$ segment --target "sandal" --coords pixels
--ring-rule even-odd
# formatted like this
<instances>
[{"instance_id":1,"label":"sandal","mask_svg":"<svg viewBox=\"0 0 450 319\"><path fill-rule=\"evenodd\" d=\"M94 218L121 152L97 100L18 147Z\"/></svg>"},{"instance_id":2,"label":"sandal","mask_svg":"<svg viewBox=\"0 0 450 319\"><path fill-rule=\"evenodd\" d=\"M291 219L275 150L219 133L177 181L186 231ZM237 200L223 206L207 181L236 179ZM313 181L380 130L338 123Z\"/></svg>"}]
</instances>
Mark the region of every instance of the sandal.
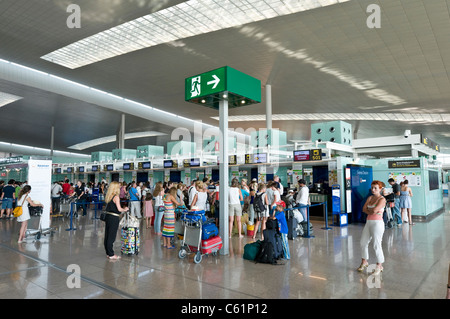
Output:
<instances>
[{"instance_id":1,"label":"sandal","mask_svg":"<svg viewBox=\"0 0 450 319\"><path fill-rule=\"evenodd\" d=\"M175 249L177 247L173 246L169 246L171 247L165 247L168 249Z\"/></svg>"},{"instance_id":2,"label":"sandal","mask_svg":"<svg viewBox=\"0 0 450 319\"><path fill-rule=\"evenodd\" d=\"M366 263L361 263L361 264L357 270L357 271L362 272L370 265L368 263L364 264Z\"/></svg>"},{"instance_id":3,"label":"sandal","mask_svg":"<svg viewBox=\"0 0 450 319\"><path fill-rule=\"evenodd\" d=\"M371 273L374 275L379 275L382 271L383 273L383 267L381 266L376 266L375 270Z\"/></svg>"},{"instance_id":4,"label":"sandal","mask_svg":"<svg viewBox=\"0 0 450 319\"><path fill-rule=\"evenodd\" d=\"M108 259L113 260L118 260L122 257L115 255L113 256L108 256Z\"/></svg>"}]
</instances>

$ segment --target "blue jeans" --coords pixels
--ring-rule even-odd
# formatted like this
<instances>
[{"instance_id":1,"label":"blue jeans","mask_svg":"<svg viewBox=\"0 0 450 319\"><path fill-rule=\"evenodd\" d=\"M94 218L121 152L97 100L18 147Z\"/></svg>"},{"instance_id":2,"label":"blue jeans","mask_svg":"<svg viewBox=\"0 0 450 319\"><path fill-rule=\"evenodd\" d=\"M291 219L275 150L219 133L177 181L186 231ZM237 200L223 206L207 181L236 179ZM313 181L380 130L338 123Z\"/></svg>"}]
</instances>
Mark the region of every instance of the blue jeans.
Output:
<instances>
[{"instance_id":1,"label":"blue jeans","mask_svg":"<svg viewBox=\"0 0 450 319\"><path fill-rule=\"evenodd\" d=\"M81 200L77 200L76 204L77 208L77 212L80 207L80 205L83 211L83 216L86 215L87 209L87 202L83 199L79 199Z\"/></svg>"},{"instance_id":2,"label":"blue jeans","mask_svg":"<svg viewBox=\"0 0 450 319\"><path fill-rule=\"evenodd\" d=\"M154 222L155 232L157 233L161 233L161 222L164 215L164 206L160 206L155 209L155 218Z\"/></svg>"},{"instance_id":3,"label":"blue jeans","mask_svg":"<svg viewBox=\"0 0 450 319\"><path fill-rule=\"evenodd\" d=\"M395 222L400 225L401 223L402 225L402 220L400 212L399 202L399 198L395 198L394 201L395 205L392 209L391 207L392 213L392 215Z\"/></svg>"},{"instance_id":4,"label":"blue jeans","mask_svg":"<svg viewBox=\"0 0 450 319\"><path fill-rule=\"evenodd\" d=\"M13 207L13 198L3 198L2 206L1 209L12 209Z\"/></svg>"}]
</instances>

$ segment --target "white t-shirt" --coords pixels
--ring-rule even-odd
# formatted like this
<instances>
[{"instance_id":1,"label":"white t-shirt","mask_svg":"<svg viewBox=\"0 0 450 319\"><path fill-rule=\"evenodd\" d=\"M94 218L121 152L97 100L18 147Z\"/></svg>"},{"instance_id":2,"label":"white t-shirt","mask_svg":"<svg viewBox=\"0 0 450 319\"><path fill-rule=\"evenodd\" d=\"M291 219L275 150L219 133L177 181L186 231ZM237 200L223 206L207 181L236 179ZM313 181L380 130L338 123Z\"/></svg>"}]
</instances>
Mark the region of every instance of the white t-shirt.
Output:
<instances>
[{"instance_id":1,"label":"white t-shirt","mask_svg":"<svg viewBox=\"0 0 450 319\"><path fill-rule=\"evenodd\" d=\"M237 187L230 187L229 190L229 204L233 205L234 204L240 204L240 193L241 193L239 188Z\"/></svg>"},{"instance_id":2,"label":"white t-shirt","mask_svg":"<svg viewBox=\"0 0 450 319\"><path fill-rule=\"evenodd\" d=\"M302 205L308 205L309 193L309 188L305 186L301 187L297 195L296 199L296 203Z\"/></svg>"},{"instance_id":3,"label":"white t-shirt","mask_svg":"<svg viewBox=\"0 0 450 319\"><path fill-rule=\"evenodd\" d=\"M204 210L206 209L207 193L205 192L197 192L197 200L195 206L200 210Z\"/></svg>"},{"instance_id":4,"label":"white t-shirt","mask_svg":"<svg viewBox=\"0 0 450 319\"><path fill-rule=\"evenodd\" d=\"M198 192L195 187L193 187L188 191L189 199L189 205L191 205L193 200L195 196Z\"/></svg>"},{"instance_id":5,"label":"white t-shirt","mask_svg":"<svg viewBox=\"0 0 450 319\"><path fill-rule=\"evenodd\" d=\"M53 184L52 188L51 189L51 196L55 198L60 197L60 192L62 192L62 186L59 184Z\"/></svg>"},{"instance_id":6,"label":"white t-shirt","mask_svg":"<svg viewBox=\"0 0 450 319\"><path fill-rule=\"evenodd\" d=\"M268 204L271 205L274 199L274 193L272 189L271 188L267 188L266 192Z\"/></svg>"},{"instance_id":7,"label":"white t-shirt","mask_svg":"<svg viewBox=\"0 0 450 319\"><path fill-rule=\"evenodd\" d=\"M273 195L274 197L275 203L281 201L281 196L279 191L278 190L274 190L276 191L273 191ZM273 202L268 203L271 205L272 203Z\"/></svg>"},{"instance_id":8,"label":"white t-shirt","mask_svg":"<svg viewBox=\"0 0 450 319\"><path fill-rule=\"evenodd\" d=\"M155 207L164 206L163 200L161 195L159 195L153 198L155 198Z\"/></svg>"}]
</instances>

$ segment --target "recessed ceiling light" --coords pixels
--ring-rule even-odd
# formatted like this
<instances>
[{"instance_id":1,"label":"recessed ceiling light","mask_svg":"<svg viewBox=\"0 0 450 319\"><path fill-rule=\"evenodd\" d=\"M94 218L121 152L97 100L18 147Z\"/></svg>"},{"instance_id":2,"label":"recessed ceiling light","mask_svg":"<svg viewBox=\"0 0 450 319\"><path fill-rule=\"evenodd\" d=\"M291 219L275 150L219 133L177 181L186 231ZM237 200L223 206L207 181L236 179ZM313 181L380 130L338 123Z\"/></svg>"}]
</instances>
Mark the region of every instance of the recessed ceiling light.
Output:
<instances>
[{"instance_id":1,"label":"recessed ceiling light","mask_svg":"<svg viewBox=\"0 0 450 319\"><path fill-rule=\"evenodd\" d=\"M19 100L23 98L15 95L13 95L8 93L0 92L0 107L1 107Z\"/></svg>"},{"instance_id":2,"label":"recessed ceiling light","mask_svg":"<svg viewBox=\"0 0 450 319\"><path fill-rule=\"evenodd\" d=\"M190 0L122 24L73 43L41 57L43 59L73 69L110 58L138 50L198 35L247 24L254 22L345 2L350 0L222 0Z\"/></svg>"}]
</instances>

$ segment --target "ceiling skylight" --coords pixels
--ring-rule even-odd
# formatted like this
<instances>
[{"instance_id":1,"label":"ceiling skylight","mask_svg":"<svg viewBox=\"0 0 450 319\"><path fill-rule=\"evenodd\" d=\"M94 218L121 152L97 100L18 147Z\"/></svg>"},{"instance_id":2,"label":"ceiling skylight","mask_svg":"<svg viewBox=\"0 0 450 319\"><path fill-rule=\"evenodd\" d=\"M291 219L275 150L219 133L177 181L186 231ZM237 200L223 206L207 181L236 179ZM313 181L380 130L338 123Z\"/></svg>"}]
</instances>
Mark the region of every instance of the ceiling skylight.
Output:
<instances>
[{"instance_id":1,"label":"ceiling skylight","mask_svg":"<svg viewBox=\"0 0 450 319\"><path fill-rule=\"evenodd\" d=\"M189 0L176 5L125 23L81 40L43 56L41 58L60 65L73 69L120 55L145 48L219 30L243 25L254 22L345 2L351 0Z\"/></svg>"},{"instance_id":2,"label":"ceiling skylight","mask_svg":"<svg viewBox=\"0 0 450 319\"><path fill-rule=\"evenodd\" d=\"M272 114L272 120L275 121L310 120L310 121L323 120L349 120L358 121L362 120L379 121L396 121L422 123L437 123L435 124L450 122L450 114L448 113L437 114L427 113L303 113L299 114ZM228 116L228 122L253 121L266 121L266 115L256 114L254 115L246 115ZM211 117L216 120L219 120L219 117Z\"/></svg>"},{"instance_id":3,"label":"ceiling skylight","mask_svg":"<svg viewBox=\"0 0 450 319\"><path fill-rule=\"evenodd\" d=\"M19 100L23 98L15 95L14 95L2 92L0 92L0 107L1 107Z\"/></svg>"},{"instance_id":4,"label":"ceiling skylight","mask_svg":"<svg viewBox=\"0 0 450 319\"><path fill-rule=\"evenodd\" d=\"M115 142L116 140L117 139L115 135L111 135L113 136L108 136L91 140L67 147L70 149L80 150L84 150L93 147L104 144ZM143 132L129 133L125 134L125 140L139 138L149 137L162 136L167 134L159 132L151 131L147 131L149 132Z\"/></svg>"}]
</instances>

